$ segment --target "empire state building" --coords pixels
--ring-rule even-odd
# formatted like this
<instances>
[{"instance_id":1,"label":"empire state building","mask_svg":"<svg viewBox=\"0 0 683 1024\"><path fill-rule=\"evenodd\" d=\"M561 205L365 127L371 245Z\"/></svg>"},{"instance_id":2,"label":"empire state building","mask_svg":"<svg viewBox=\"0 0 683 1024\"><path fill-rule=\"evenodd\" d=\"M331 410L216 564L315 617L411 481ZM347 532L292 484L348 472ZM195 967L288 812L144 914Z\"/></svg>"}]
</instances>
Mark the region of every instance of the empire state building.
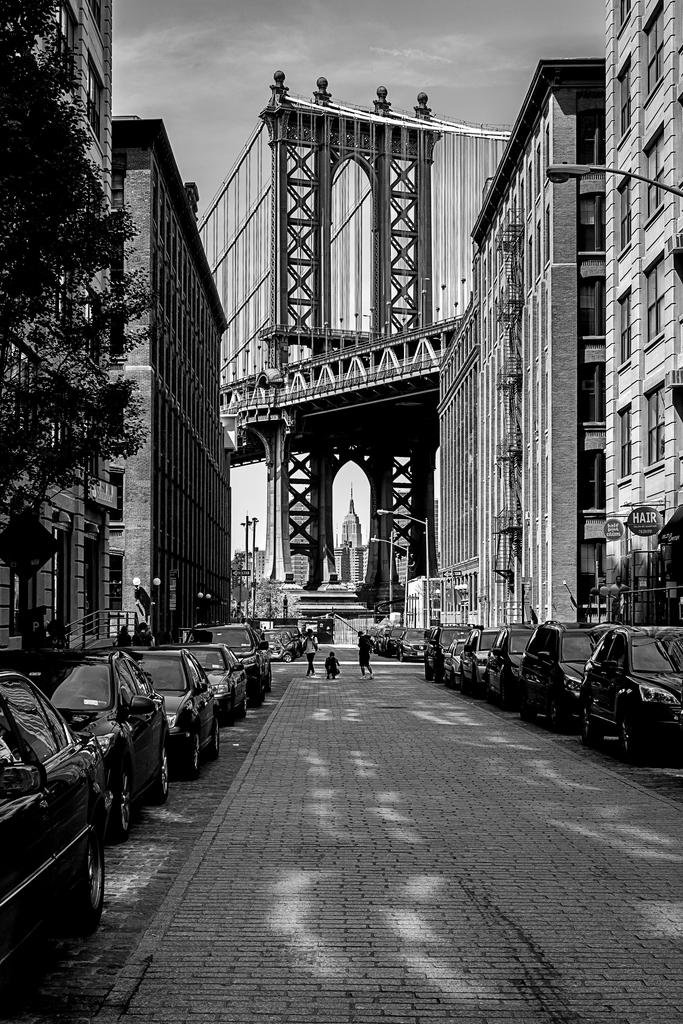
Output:
<instances>
[{"instance_id":1,"label":"empire state building","mask_svg":"<svg viewBox=\"0 0 683 1024\"><path fill-rule=\"evenodd\" d=\"M350 503L349 510L342 523L341 540L342 547L358 548L362 547L362 532L359 518L355 511L352 487L351 489Z\"/></svg>"}]
</instances>

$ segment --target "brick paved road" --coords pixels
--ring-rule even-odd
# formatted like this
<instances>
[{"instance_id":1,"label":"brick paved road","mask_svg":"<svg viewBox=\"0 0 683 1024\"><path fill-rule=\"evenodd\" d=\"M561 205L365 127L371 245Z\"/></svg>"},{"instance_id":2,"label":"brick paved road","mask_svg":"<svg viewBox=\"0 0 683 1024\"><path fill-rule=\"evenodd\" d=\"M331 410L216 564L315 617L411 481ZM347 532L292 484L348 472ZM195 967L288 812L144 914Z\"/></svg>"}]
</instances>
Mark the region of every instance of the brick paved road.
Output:
<instances>
[{"instance_id":1,"label":"brick paved road","mask_svg":"<svg viewBox=\"0 0 683 1024\"><path fill-rule=\"evenodd\" d=\"M641 786L596 756L579 753L575 739L560 740L421 680L417 671L383 664L375 681L361 684L349 666L338 683L303 679L300 665L293 666L294 679L197 844L96 1017L97 1024L114 1022L342 1024L379 1021L604 1022L623 1024L683 1021L683 969L680 940L683 930L683 829L680 805ZM226 881L237 873L243 880L236 891Z\"/></svg>"}]
</instances>

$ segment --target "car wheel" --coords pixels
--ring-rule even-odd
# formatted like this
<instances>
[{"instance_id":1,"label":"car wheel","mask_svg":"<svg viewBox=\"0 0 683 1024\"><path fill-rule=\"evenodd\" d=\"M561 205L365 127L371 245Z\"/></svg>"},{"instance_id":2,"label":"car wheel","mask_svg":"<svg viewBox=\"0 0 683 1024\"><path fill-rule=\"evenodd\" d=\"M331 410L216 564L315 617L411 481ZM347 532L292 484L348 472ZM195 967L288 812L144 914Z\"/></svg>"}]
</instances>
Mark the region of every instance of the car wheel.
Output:
<instances>
[{"instance_id":1,"label":"car wheel","mask_svg":"<svg viewBox=\"0 0 683 1024\"><path fill-rule=\"evenodd\" d=\"M548 702L547 715L549 726L555 732L561 732L564 728L565 722L565 718L562 707L558 698L556 695L551 695Z\"/></svg>"},{"instance_id":2,"label":"car wheel","mask_svg":"<svg viewBox=\"0 0 683 1024\"><path fill-rule=\"evenodd\" d=\"M211 737L207 750L207 759L212 760L217 760L220 752L220 731L218 719L214 714L212 726Z\"/></svg>"},{"instance_id":3,"label":"car wheel","mask_svg":"<svg viewBox=\"0 0 683 1024\"><path fill-rule=\"evenodd\" d=\"M444 683L443 671L440 669L435 669L434 674L434 679L435 683L440 684Z\"/></svg>"},{"instance_id":4,"label":"car wheel","mask_svg":"<svg viewBox=\"0 0 683 1024\"><path fill-rule=\"evenodd\" d=\"M270 693L272 689L272 668L269 666L268 674L266 682L265 691Z\"/></svg>"},{"instance_id":5,"label":"car wheel","mask_svg":"<svg viewBox=\"0 0 683 1024\"><path fill-rule=\"evenodd\" d=\"M398 658L399 662L403 662L404 660L404 656L403 649L399 648L398 654Z\"/></svg>"},{"instance_id":6,"label":"car wheel","mask_svg":"<svg viewBox=\"0 0 683 1024\"><path fill-rule=\"evenodd\" d=\"M504 675L501 673L500 680L499 705L502 709L506 709L508 705L508 700L507 695Z\"/></svg>"},{"instance_id":7,"label":"car wheel","mask_svg":"<svg viewBox=\"0 0 683 1024\"><path fill-rule=\"evenodd\" d=\"M197 732L193 732L191 736L189 749L187 753L186 772L190 779L195 779L199 776L200 770L200 740Z\"/></svg>"},{"instance_id":8,"label":"car wheel","mask_svg":"<svg viewBox=\"0 0 683 1024\"><path fill-rule=\"evenodd\" d=\"M121 767L119 778L115 786L113 796L113 804L111 813L110 826L112 837L119 842L125 842L128 838L130 832L132 815L132 796L131 773L129 764L125 762Z\"/></svg>"},{"instance_id":9,"label":"car wheel","mask_svg":"<svg viewBox=\"0 0 683 1024\"><path fill-rule=\"evenodd\" d=\"M95 930L101 918L104 896L104 881L105 877L103 839L92 824L88 829L86 849L83 862L73 894L73 898L69 903L69 917L73 922L78 933L89 934Z\"/></svg>"},{"instance_id":10,"label":"car wheel","mask_svg":"<svg viewBox=\"0 0 683 1024\"><path fill-rule=\"evenodd\" d=\"M246 718L247 714L247 699L245 694L244 698L237 707L236 712L236 717L240 719Z\"/></svg>"},{"instance_id":11,"label":"car wheel","mask_svg":"<svg viewBox=\"0 0 683 1024\"><path fill-rule=\"evenodd\" d=\"M531 706L528 701L526 690L522 689L520 692L519 707L519 714L521 719L525 721L530 722L534 720L536 716L536 712Z\"/></svg>"},{"instance_id":12,"label":"car wheel","mask_svg":"<svg viewBox=\"0 0 683 1024\"><path fill-rule=\"evenodd\" d=\"M632 763L636 763L640 760L642 753L642 739L639 731L630 712L626 712L619 720L619 745L621 754L624 759Z\"/></svg>"},{"instance_id":13,"label":"car wheel","mask_svg":"<svg viewBox=\"0 0 683 1024\"><path fill-rule=\"evenodd\" d=\"M169 771L167 747L165 741L162 747L160 760L155 780L152 788L152 792L151 796L154 803L160 805L165 803L168 798L169 792Z\"/></svg>"},{"instance_id":14,"label":"car wheel","mask_svg":"<svg viewBox=\"0 0 683 1024\"><path fill-rule=\"evenodd\" d=\"M466 678L463 670L461 668L460 677L460 690L462 694L467 694L467 689Z\"/></svg>"},{"instance_id":15,"label":"car wheel","mask_svg":"<svg viewBox=\"0 0 683 1024\"><path fill-rule=\"evenodd\" d=\"M424 667L424 676L425 680L429 681L433 680L434 674L433 670L428 666L427 662L425 662Z\"/></svg>"},{"instance_id":16,"label":"car wheel","mask_svg":"<svg viewBox=\"0 0 683 1024\"><path fill-rule=\"evenodd\" d=\"M591 713L591 703L587 701L582 705L581 714L581 740L583 745L587 747L593 747L601 737L601 733L595 719Z\"/></svg>"},{"instance_id":17,"label":"car wheel","mask_svg":"<svg viewBox=\"0 0 683 1024\"><path fill-rule=\"evenodd\" d=\"M282 660L286 663L290 663L292 660L292 654L289 652L284 652Z\"/></svg>"}]
</instances>

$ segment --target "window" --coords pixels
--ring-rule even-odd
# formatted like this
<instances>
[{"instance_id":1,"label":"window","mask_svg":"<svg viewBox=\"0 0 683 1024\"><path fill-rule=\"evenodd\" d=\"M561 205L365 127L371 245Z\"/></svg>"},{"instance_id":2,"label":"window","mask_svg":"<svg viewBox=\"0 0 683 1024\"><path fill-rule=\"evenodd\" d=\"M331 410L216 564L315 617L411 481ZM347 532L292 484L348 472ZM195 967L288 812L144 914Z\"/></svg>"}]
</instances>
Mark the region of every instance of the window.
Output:
<instances>
[{"instance_id":1,"label":"window","mask_svg":"<svg viewBox=\"0 0 683 1024\"><path fill-rule=\"evenodd\" d=\"M622 26L629 16L631 8L631 0L619 0L619 25Z\"/></svg>"},{"instance_id":2,"label":"window","mask_svg":"<svg viewBox=\"0 0 683 1024\"><path fill-rule=\"evenodd\" d=\"M629 291L619 300L620 316L620 362L623 362L630 358L631 354L632 330L632 301L631 292Z\"/></svg>"},{"instance_id":3,"label":"window","mask_svg":"<svg viewBox=\"0 0 683 1024\"><path fill-rule=\"evenodd\" d=\"M101 0L89 0L89 6L92 13L94 19L98 27L102 26L101 25Z\"/></svg>"},{"instance_id":4,"label":"window","mask_svg":"<svg viewBox=\"0 0 683 1024\"><path fill-rule=\"evenodd\" d=\"M604 197L600 195L581 197L579 208L579 235L578 242L580 251L589 252L604 251L605 245L605 210Z\"/></svg>"},{"instance_id":5,"label":"window","mask_svg":"<svg viewBox=\"0 0 683 1024\"><path fill-rule=\"evenodd\" d=\"M665 425L664 388L662 384L647 396L648 432L648 465L652 465L664 457L665 447L664 429Z\"/></svg>"},{"instance_id":6,"label":"window","mask_svg":"<svg viewBox=\"0 0 683 1024\"><path fill-rule=\"evenodd\" d=\"M662 75L663 33L663 6L660 6L655 16L645 31L647 42L647 90L650 94L658 83Z\"/></svg>"},{"instance_id":7,"label":"window","mask_svg":"<svg viewBox=\"0 0 683 1024\"><path fill-rule=\"evenodd\" d=\"M628 130L631 123L631 112L630 59L618 77L619 87L620 119L620 131L622 137Z\"/></svg>"},{"instance_id":8,"label":"window","mask_svg":"<svg viewBox=\"0 0 683 1024\"><path fill-rule=\"evenodd\" d=\"M550 125L546 123L545 132L545 152L546 166L550 165L551 161L551 148L550 129Z\"/></svg>"},{"instance_id":9,"label":"window","mask_svg":"<svg viewBox=\"0 0 683 1024\"><path fill-rule=\"evenodd\" d=\"M75 49L76 23L68 0L63 0L59 8L58 13L57 46L59 54L72 62Z\"/></svg>"},{"instance_id":10,"label":"window","mask_svg":"<svg viewBox=\"0 0 683 1024\"><path fill-rule=\"evenodd\" d=\"M550 207L546 205L545 214L545 218L544 249L545 262L549 264L551 255L550 251L551 247L551 230Z\"/></svg>"},{"instance_id":11,"label":"window","mask_svg":"<svg viewBox=\"0 0 683 1024\"><path fill-rule=\"evenodd\" d=\"M620 223L620 233L619 237L620 249L624 249L631 241L632 227L631 188L629 180L619 187Z\"/></svg>"},{"instance_id":12,"label":"window","mask_svg":"<svg viewBox=\"0 0 683 1024\"><path fill-rule=\"evenodd\" d=\"M662 332L664 325L664 262L661 258L658 263L649 270L646 274L647 302L648 311L647 334L648 342L653 340Z\"/></svg>"},{"instance_id":13,"label":"window","mask_svg":"<svg viewBox=\"0 0 683 1024\"><path fill-rule=\"evenodd\" d=\"M647 176L656 181L661 181L664 175L663 158L663 133L660 133L646 152L647 160ZM654 185L647 184L647 217L652 216L661 206L663 202L663 192Z\"/></svg>"},{"instance_id":14,"label":"window","mask_svg":"<svg viewBox=\"0 0 683 1024\"><path fill-rule=\"evenodd\" d=\"M110 554L110 607L114 610L122 610L123 573L123 556L119 555Z\"/></svg>"},{"instance_id":15,"label":"window","mask_svg":"<svg viewBox=\"0 0 683 1024\"><path fill-rule=\"evenodd\" d=\"M541 223L539 219L536 224L536 277L540 276L541 268L541 257L542 253L541 236Z\"/></svg>"},{"instance_id":16,"label":"window","mask_svg":"<svg viewBox=\"0 0 683 1024\"><path fill-rule=\"evenodd\" d=\"M10 679L3 682L3 691L17 731L21 739L30 749L37 760L42 764L58 752L58 745L48 722L42 713L31 688L21 679Z\"/></svg>"},{"instance_id":17,"label":"window","mask_svg":"<svg viewBox=\"0 0 683 1024\"><path fill-rule=\"evenodd\" d=\"M535 159L536 157L536 184L537 194L540 195L542 190L541 173L541 148L540 141L536 148Z\"/></svg>"},{"instance_id":18,"label":"window","mask_svg":"<svg viewBox=\"0 0 683 1024\"><path fill-rule=\"evenodd\" d=\"M580 468L581 492L581 508L586 509L601 509L605 507L605 466L604 451L590 451L583 453Z\"/></svg>"},{"instance_id":19,"label":"window","mask_svg":"<svg viewBox=\"0 0 683 1024\"><path fill-rule=\"evenodd\" d=\"M102 112L102 100L103 88L102 83L91 61L88 64L87 87L87 115L88 121L96 137L100 140Z\"/></svg>"},{"instance_id":20,"label":"window","mask_svg":"<svg viewBox=\"0 0 683 1024\"><path fill-rule=\"evenodd\" d=\"M600 279L590 279L581 282L579 288L579 332L582 337L591 336L603 336L605 332L605 312L604 281Z\"/></svg>"},{"instance_id":21,"label":"window","mask_svg":"<svg viewBox=\"0 0 683 1024\"><path fill-rule=\"evenodd\" d=\"M110 478L110 482L116 490L116 515L112 514L112 519L119 520L123 520L124 504L124 471L111 469L109 474Z\"/></svg>"},{"instance_id":22,"label":"window","mask_svg":"<svg viewBox=\"0 0 683 1024\"><path fill-rule=\"evenodd\" d=\"M120 209L124 206L125 198L125 183L126 171L124 167L114 165L112 169L112 206L116 209Z\"/></svg>"},{"instance_id":23,"label":"window","mask_svg":"<svg viewBox=\"0 0 683 1024\"><path fill-rule=\"evenodd\" d=\"M582 422L602 422L605 418L605 363L586 363L581 369L579 414Z\"/></svg>"},{"instance_id":24,"label":"window","mask_svg":"<svg viewBox=\"0 0 683 1024\"><path fill-rule=\"evenodd\" d=\"M582 163L603 165L605 161L605 117L603 111L595 110L588 110L579 114L577 132L577 161Z\"/></svg>"},{"instance_id":25,"label":"window","mask_svg":"<svg viewBox=\"0 0 683 1024\"><path fill-rule=\"evenodd\" d=\"M619 450L620 454L619 467L619 476L624 477L631 474L632 464L632 424L631 407L629 406L619 413Z\"/></svg>"}]
</instances>

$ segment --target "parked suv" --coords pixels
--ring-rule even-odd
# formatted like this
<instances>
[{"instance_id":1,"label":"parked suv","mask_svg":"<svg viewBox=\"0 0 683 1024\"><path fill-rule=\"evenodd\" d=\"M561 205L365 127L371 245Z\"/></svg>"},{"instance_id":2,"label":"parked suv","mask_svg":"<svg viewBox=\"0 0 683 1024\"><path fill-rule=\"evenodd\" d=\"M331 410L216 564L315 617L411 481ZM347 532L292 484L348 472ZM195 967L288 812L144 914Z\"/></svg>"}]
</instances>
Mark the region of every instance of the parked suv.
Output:
<instances>
[{"instance_id":1,"label":"parked suv","mask_svg":"<svg viewBox=\"0 0 683 1024\"><path fill-rule=\"evenodd\" d=\"M580 695L584 666L589 659L598 640L607 627L593 627L583 624L558 622L551 620L537 626L527 646L521 661L519 692L519 713L524 720L531 720L539 713L545 715L553 729L560 730L566 726L573 716L578 716L580 709Z\"/></svg>"},{"instance_id":2,"label":"parked suv","mask_svg":"<svg viewBox=\"0 0 683 1024\"><path fill-rule=\"evenodd\" d=\"M487 670L488 656L499 631L495 629L486 629L480 625L472 628L468 636L460 658L460 687L462 693L470 693L475 696L485 693L487 684Z\"/></svg>"},{"instance_id":3,"label":"parked suv","mask_svg":"<svg viewBox=\"0 0 683 1024\"><path fill-rule=\"evenodd\" d=\"M467 627L459 626L435 626L425 632L424 675L426 680L433 680L438 683L444 682L444 668L445 654L452 641L461 636L466 636L469 631Z\"/></svg>"},{"instance_id":4,"label":"parked suv","mask_svg":"<svg viewBox=\"0 0 683 1024\"><path fill-rule=\"evenodd\" d=\"M533 631L533 627L520 624L504 626L496 637L488 658L486 699L497 701L502 708L517 707L521 664L521 659Z\"/></svg>"},{"instance_id":5,"label":"parked suv","mask_svg":"<svg viewBox=\"0 0 683 1024\"><path fill-rule=\"evenodd\" d=\"M248 623L241 623L207 627L198 627L190 631L188 642L211 643L221 643L226 645L242 663L247 673L247 693L250 706L257 706L263 703L265 695L271 688L272 672L268 650L268 642L261 639Z\"/></svg>"},{"instance_id":6,"label":"parked suv","mask_svg":"<svg viewBox=\"0 0 683 1024\"><path fill-rule=\"evenodd\" d=\"M656 738L679 737L683 683L683 628L628 627L619 625L606 631L587 661L580 693L582 742L590 746L602 735L617 734L622 754L627 760L637 760L647 742Z\"/></svg>"},{"instance_id":7,"label":"parked suv","mask_svg":"<svg viewBox=\"0 0 683 1024\"><path fill-rule=\"evenodd\" d=\"M425 644L424 630L415 628L404 628L398 636L396 643L396 654L399 661L415 660L419 662L423 660Z\"/></svg>"}]
</instances>

